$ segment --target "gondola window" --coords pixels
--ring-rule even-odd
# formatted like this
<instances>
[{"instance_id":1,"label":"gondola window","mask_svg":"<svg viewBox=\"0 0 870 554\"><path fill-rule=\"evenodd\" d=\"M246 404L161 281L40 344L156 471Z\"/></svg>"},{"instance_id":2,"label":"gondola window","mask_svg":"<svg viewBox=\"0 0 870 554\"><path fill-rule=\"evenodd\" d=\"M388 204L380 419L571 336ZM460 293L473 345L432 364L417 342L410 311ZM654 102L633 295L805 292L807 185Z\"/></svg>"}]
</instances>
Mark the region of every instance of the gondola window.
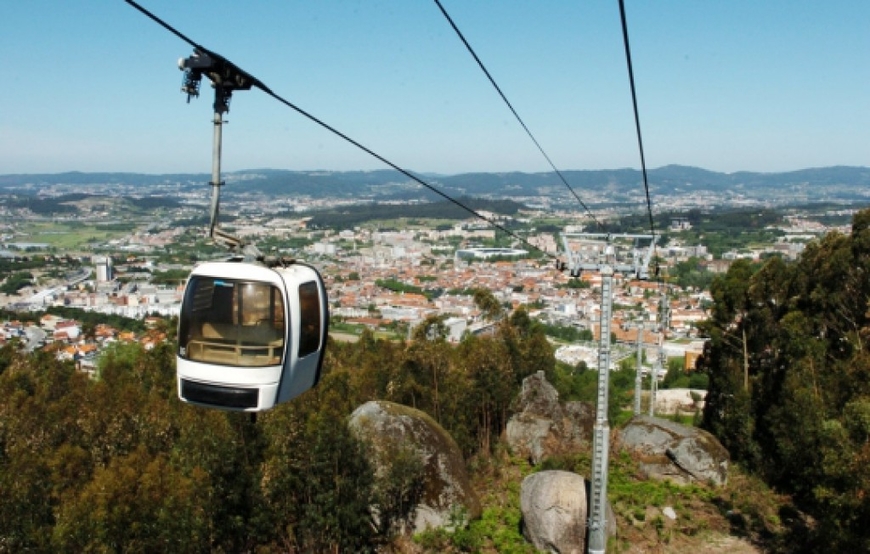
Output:
<instances>
[{"instance_id":1,"label":"gondola window","mask_svg":"<svg viewBox=\"0 0 870 554\"><path fill-rule=\"evenodd\" d=\"M275 366L282 363L285 331L284 307L282 294L273 284L244 282L197 276L183 302L192 304L185 313L190 314L180 322L179 355L190 360L214 364L247 367Z\"/></svg>"},{"instance_id":2,"label":"gondola window","mask_svg":"<svg viewBox=\"0 0 870 554\"><path fill-rule=\"evenodd\" d=\"M299 286L299 294L301 317L302 325L301 323L298 357L301 358L315 352L320 348L321 330L321 300L318 286L316 282L310 281Z\"/></svg>"}]
</instances>

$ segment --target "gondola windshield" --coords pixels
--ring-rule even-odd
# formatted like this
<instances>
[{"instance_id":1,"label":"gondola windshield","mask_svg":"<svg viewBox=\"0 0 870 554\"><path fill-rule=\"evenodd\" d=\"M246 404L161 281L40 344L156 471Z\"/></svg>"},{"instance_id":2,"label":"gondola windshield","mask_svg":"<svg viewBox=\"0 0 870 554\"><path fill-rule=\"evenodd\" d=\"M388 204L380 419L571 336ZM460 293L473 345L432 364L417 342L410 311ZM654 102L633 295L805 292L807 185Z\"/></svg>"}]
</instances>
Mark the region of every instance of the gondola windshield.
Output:
<instances>
[{"instance_id":1,"label":"gondola windshield","mask_svg":"<svg viewBox=\"0 0 870 554\"><path fill-rule=\"evenodd\" d=\"M188 360L220 365L243 367L275 366L283 363L285 328L286 323L283 296L278 288L270 283L241 281L201 276L192 276L186 292L179 329L179 356Z\"/></svg>"}]
</instances>

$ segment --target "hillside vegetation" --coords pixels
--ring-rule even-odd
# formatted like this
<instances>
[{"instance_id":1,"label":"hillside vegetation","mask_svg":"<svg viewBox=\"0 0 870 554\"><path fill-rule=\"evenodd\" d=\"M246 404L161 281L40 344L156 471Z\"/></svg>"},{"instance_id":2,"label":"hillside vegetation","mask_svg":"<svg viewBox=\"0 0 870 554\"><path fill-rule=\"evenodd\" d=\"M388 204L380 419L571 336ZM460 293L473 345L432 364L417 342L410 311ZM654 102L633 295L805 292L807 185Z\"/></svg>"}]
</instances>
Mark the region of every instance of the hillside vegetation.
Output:
<instances>
[{"instance_id":1,"label":"hillside vegetation","mask_svg":"<svg viewBox=\"0 0 870 554\"><path fill-rule=\"evenodd\" d=\"M12 343L0 348L0 552L72 552L95 551L164 552L530 552L519 533L518 489L523 476L537 470L512 457L500 440L523 378L541 370L567 400L585 396L591 372L575 373L557 364L543 330L521 308L504 319L492 337L468 337L457 345L447 344L441 319L427 319L408 343L377 340L366 331L357 343L330 343L320 386L258 418L183 405L176 397L174 343L168 342L146 352L137 345L117 345L102 358L94 379L43 351L25 355ZM613 451L610 496L622 531L612 545L615 552L723 552L737 549L727 536L736 534L771 552L857 552L870 550L868 483L870 458L870 390L868 303L870 296L870 210L855 215L852 236L834 234L811 246L795 265L772 258L759 271L740 261L712 285L714 304L705 330L711 339L700 366L711 386L702 423L727 446L738 466L726 488L714 490L702 485L686 489L640 479L635 460ZM348 433L347 417L359 405L371 399L387 399L425 411L452 434L465 457L484 502L483 517L455 533L428 533L411 541L396 534L412 508L403 499L403 485L422 476L397 474L378 480L367 460L365 446ZM588 452L572 458L546 460L541 467L572 469L588 476ZM372 504L395 526L378 525L370 516ZM661 516L664 506L675 508L675 522ZM620 392L610 397L628 405L631 399Z\"/></svg>"},{"instance_id":2,"label":"hillside vegetation","mask_svg":"<svg viewBox=\"0 0 870 554\"><path fill-rule=\"evenodd\" d=\"M780 490L793 495L799 507L818 520L806 551L870 552L870 546L870 456L870 310L870 209L855 214L850 236L834 233L808 246L798 262L790 265L774 257L755 273L747 262L735 262L725 277L714 282L711 290L714 301L712 315L705 328L711 339L698 367L709 375L709 388L702 424L719 438L735 458Z\"/></svg>"},{"instance_id":3,"label":"hillside vegetation","mask_svg":"<svg viewBox=\"0 0 870 554\"><path fill-rule=\"evenodd\" d=\"M371 503L378 508L382 521L402 522L411 507L400 502L405 474L376 482L362 444L351 436L345 422L353 409L370 399L389 399L427 411L449 430L469 459L492 452L505 425L510 403L523 377L538 370L553 371L554 355L542 332L535 330L524 312L517 312L495 338L470 338L456 348L444 341L444 328L436 317L426 323L410 345L379 341L367 333L355 344L330 344L323 381L316 389L251 421L249 415L190 407L176 400L174 344L167 343L147 352L135 344L116 346L101 361L96 379L75 370L70 363L58 362L50 352L20 353L12 342L0 351L0 552L140 551L145 552L370 552L393 541L395 529L376 525L369 512Z\"/></svg>"}]
</instances>

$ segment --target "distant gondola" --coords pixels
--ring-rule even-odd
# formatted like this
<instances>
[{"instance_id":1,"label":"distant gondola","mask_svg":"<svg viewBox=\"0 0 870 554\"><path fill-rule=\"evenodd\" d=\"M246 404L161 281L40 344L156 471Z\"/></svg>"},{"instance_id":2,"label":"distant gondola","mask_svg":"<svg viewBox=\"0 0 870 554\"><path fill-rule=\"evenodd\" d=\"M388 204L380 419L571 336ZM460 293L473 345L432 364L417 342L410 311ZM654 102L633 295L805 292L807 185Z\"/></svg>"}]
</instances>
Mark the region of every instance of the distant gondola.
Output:
<instances>
[{"instance_id":1,"label":"distant gondola","mask_svg":"<svg viewBox=\"0 0 870 554\"><path fill-rule=\"evenodd\" d=\"M274 269L258 263L240 262L206 262L196 267L190 275L184 294L179 324L177 364L178 395L185 402L218 409L255 412L269 409L301 394L317 384L323 359L328 328L328 305L322 278L314 267L298 262Z\"/></svg>"}]
</instances>

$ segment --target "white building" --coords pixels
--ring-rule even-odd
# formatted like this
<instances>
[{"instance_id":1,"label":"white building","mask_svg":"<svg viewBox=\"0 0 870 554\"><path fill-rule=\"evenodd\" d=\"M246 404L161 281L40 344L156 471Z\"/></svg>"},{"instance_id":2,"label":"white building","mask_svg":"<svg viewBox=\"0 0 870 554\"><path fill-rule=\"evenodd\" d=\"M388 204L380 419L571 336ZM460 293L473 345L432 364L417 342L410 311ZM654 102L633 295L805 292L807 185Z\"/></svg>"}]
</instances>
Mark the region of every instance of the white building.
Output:
<instances>
[{"instance_id":1,"label":"white building","mask_svg":"<svg viewBox=\"0 0 870 554\"><path fill-rule=\"evenodd\" d=\"M460 341L464 332L467 330L467 321L463 318L452 317L445 320L444 323L448 330L447 340L451 342L456 343Z\"/></svg>"},{"instance_id":2,"label":"white building","mask_svg":"<svg viewBox=\"0 0 870 554\"><path fill-rule=\"evenodd\" d=\"M108 282L114 280L114 274L111 257L98 256L93 259L96 266L97 282Z\"/></svg>"}]
</instances>

